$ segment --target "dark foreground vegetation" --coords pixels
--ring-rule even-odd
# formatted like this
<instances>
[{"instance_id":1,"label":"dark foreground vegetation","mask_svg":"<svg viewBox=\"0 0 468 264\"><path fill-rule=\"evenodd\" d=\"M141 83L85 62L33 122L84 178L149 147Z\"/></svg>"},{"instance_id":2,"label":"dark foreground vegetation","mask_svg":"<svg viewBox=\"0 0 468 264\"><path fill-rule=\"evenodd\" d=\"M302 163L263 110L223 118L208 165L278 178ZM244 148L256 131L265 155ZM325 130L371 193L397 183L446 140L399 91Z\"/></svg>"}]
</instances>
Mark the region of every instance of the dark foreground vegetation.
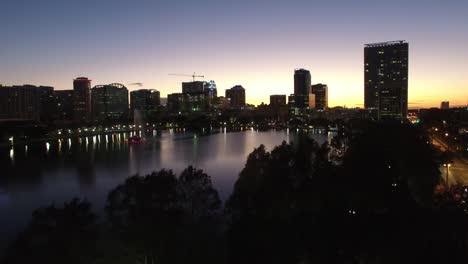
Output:
<instances>
[{"instance_id":1,"label":"dark foreground vegetation","mask_svg":"<svg viewBox=\"0 0 468 264\"><path fill-rule=\"evenodd\" d=\"M261 145L250 154L239 176L231 196L223 206L209 176L202 171L190 166L177 176L171 170L160 170L149 175L131 177L108 194L105 216L98 218L87 201L78 199L65 203L63 207L50 206L36 210L29 225L9 247L3 263L413 263L468 263L468 239L467 190L459 185L447 189L440 180L439 164L436 153L423 131L415 126L396 124L369 124L364 130L356 132L341 132L329 144L319 145L305 135L292 143L284 142L269 152Z\"/></svg>"}]
</instances>

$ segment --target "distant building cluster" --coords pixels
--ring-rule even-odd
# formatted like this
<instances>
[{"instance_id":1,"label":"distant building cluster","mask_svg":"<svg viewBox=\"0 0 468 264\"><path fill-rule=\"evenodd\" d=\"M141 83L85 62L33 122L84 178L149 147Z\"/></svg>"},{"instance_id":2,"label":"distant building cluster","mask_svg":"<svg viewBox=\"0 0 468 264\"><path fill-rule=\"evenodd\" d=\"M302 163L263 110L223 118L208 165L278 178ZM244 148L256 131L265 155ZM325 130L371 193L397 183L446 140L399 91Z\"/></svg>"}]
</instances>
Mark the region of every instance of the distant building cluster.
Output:
<instances>
[{"instance_id":1,"label":"distant building cluster","mask_svg":"<svg viewBox=\"0 0 468 264\"><path fill-rule=\"evenodd\" d=\"M182 93L177 93L169 94L167 100L167 107L168 111L185 113L190 112L208 112L217 110L236 109L243 109L246 105L246 97L245 90L241 85L237 85L231 88L226 90L225 97L221 96L218 96L217 89L215 81L212 80L208 82L202 81L182 82Z\"/></svg>"},{"instance_id":2,"label":"distant building cluster","mask_svg":"<svg viewBox=\"0 0 468 264\"><path fill-rule=\"evenodd\" d=\"M294 94L291 94L288 98L288 103L291 113L296 114L301 113L307 110L312 110L323 111L327 110L328 106L328 85L320 83L318 84L312 85L312 79L310 71L306 69L300 69L296 69L294 73Z\"/></svg>"},{"instance_id":3,"label":"distant building cluster","mask_svg":"<svg viewBox=\"0 0 468 264\"><path fill-rule=\"evenodd\" d=\"M129 105L129 95L128 90L124 85L115 83L104 85L98 85L91 88L91 80L85 77L80 77L73 80L73 90L55 90L51 87L27 85L17 86L4 86L0 87L0 119L10 119L29 120L44 123L74 123L79 124L91 122L111 122L129 119L129 109L138 109L144 113L151 110L160 105L160 92L153 89L143 89L131 92L130 94L133 101Z\"/></svg>"},{"instance_id":4,"label":"distant building cluster","mask_svg":"<svg viewBox=\"0 0 468 264\"><path fill-rule=\"evenodd\" d=\"M328 85L321 83L312 84L311 71L302 68L294 70L294 94L271 95L269 105L262 104L256 108L246 103L246 90L241 84L225 90L224 96L218 96L216 81L196 81L194 77L204 77L193 75L193 81L182 83L181 92L168 94L167 98L161 98L160 92L154 89L142 89L129 92L124 85L116 83L92 86L91 80L85 77L79 77L73 80L73 90L55 90L51 87L27 85L17 86L0 86L0 119L11 119L32 120L44 123L56 122L81 123L130 120L137 116L145 117L162 109L170 114L195 113L206 113L224 111L244 111L257 110L280 121L286 121L292 116L305 114L311 116L329 111L328 96ZM364 45L364 107L369 117L376 119L395 118L400 120L408 117L408 43L403 41L385 42ZM449 109L449 102L441 102L441 109Z\"/></svg>"}]
</instances>

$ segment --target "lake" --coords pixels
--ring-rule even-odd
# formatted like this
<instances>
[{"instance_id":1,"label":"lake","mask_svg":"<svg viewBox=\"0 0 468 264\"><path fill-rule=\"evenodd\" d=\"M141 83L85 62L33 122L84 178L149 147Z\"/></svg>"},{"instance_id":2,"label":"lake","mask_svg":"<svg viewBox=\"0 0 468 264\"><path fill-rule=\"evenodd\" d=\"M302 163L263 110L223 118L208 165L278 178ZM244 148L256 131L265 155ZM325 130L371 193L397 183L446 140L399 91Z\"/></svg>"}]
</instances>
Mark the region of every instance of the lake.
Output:
<instances>
[{"instance_id":1,"label":"lake","mask_svg":"<svg viewBox=\"0 0 468 264\"><path fill-rule=\"evenodd\" d=\"M288 130L259 132L255 130L231 132L222 129L217 133L199 137L189 132L168 130L162 132L148 131L143 136L146 140L140 144L128 144L127 140L133 133L122 133L58 140L4 148L0 148L0 249L21 230L25 227L30 219L32 211L38 207L51 205L62 206L64 202L76 197L85 198L92 203L95 212L100 213L105 205L107 193L128 177L136 174L145 175L153 171L167 168L179 173L190 164L202 169L211 177L214 185L223 200L228 199L239 173L244 167L248 154L262 143L269 150L283 141L293 141L297 134ZM317 142L322 143L329 139L332 135L314 132L310 134Z\"/></svg>"}]
</instances>

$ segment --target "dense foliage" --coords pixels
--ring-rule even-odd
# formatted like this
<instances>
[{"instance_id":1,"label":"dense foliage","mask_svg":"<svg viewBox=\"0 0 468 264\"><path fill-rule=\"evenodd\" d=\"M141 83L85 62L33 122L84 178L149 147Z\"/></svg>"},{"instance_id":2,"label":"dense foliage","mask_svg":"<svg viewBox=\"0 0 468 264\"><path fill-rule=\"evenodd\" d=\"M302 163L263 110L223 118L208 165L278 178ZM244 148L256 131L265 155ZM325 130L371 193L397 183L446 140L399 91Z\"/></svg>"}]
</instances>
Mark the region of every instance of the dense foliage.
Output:
<instances>
[{"instance_id":1,"label":"dense foliage","mask_svg":"<svg viewBox=\"0 0 468 264\"><path fill-rule=\"evenodd\" d=\"M467 198L463 188L442 189L439 184L440 174L434 150L422 130L417 127L395 123L373 123L360 130L340 134L329 144L319 145L306 135L298 136L293 143L284 142L268 152L262 144L249 155L224 209L209 176L202 171L190 166L177 177L171 170L161 170L145 176L133 176L110 192L106 209L107 217L97 223L88 203L76 199L62 208L49 207L36 211L28 228L10 248L5 263L98 263L384 263L468 263L468 218L462 201Z\"/></svg>"}]
</instances>

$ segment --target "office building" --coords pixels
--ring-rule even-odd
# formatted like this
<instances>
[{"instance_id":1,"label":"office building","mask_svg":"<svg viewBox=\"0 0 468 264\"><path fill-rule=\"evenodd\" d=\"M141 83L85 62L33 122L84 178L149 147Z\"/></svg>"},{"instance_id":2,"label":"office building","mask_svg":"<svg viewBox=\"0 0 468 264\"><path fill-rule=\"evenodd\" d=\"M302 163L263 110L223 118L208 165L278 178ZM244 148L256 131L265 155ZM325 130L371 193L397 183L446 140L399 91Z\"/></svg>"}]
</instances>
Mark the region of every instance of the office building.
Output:
<instances>
[{"instance_id":1,"label":"office building","mask_svg":"<svg viewBox=\"0 0 468 264\"><path fill-rule=\"evenodd\" d=\"M92 108L91 110L91 80L85 77L79 77L73 80L73 89L74 93L73 97L74 105L74 120L79 123L86 122L90 120Z\"/></svg>"},{"instance_id":2,"label":"office building","mask_svg":"<svg viewBox=\"0 0 468 264\"><path fill-rule=\"evenodd\" d=\"M195 81L191 82L182 82L182 94L184 95L183 102L184 106L182 107L182 111L192 112L205 111L206 109L206 105L204 91L204 87L206 82L202 81Z\"/></svg>"},{"instance_id":3,"label":"office building","mask_svg":"<svg viewBox=\"0 0 468 264\"><path fill-rule=\"evenodd\" d=\"M160 92L154 89L141 89L130 92L130 105L131 113L132 113L136 110L138 110L143 113L145 114L150 111L155 110L156 110L158 106L159 106L161 101L160 98Z\"/></svg>"},{"instance_id":4,"label":"office building","mask_svg":"<svg viewBox=\"0 0 468 264\"><path fill-rule=\"evenodd\" d=\"M54 118L59 121L72 121L74 117L73 112L73 106L74 108L73 101L74 90L57 90L53 92L54 100L56 105L55 110L56 112Z\"/></svg>"},{"instance_id":5,"label":"office building","mask_svg":"<svg viewBox=\"0 0 468 264\"><path fill-rule=\"evenodd\" d=\"M241 109L245 107L246 97L245 93L245 89L240 85L236 85L230 89L227 89L225 93L225 97L229 99L231 108Z\"/></svg>"},{"instance_id":6,"label":"office building","mask_svg":"<svg viewBox=\"0 0 468 264\"><path fill-rule=\"evenodd\" d=\"M114 83L107 85L100 85L93 87L91 92L92 96L92 109L93 117L94 121L111 121L124 120L128 118L128 107L129 105L128 90L125 86L121 84Z\"/></svg>"},{"instance_id":7,"label":"office building","mask_svg":"<svg viewBox=\"0 0 468 264\"><path fill-rule=\"evenodd\" d=\"M270 107L275 108L276 108L287 105L286 104L286 95L270 95Z\"/></svg>"},{"instance_id":8,"label":"office building","mask_svg":"<svg viewBox=\"0 0 468 264\"><path fill-rule=\"evenodd\" d=\"M313 107L317 110L326 110L328 107L328 89L327 85L323 84L316 84L311 86L311 91L314 96L315 104L314 102L315 107Z\"/></svg>"},{"instance_id":9,"label":"office building","mask_svg":"<svg viewBox=\"0 0 468 264\"><path fill-rule=\"evenodd\" d=\"M213 107L216 110L225 110L229 108L230 106L230 100L227 98L223 96L219 96L218 98L217 96L214 102Z\"/></svg>"},{"instance_id":10,"label":"office building","mask_svg":"<svg viewBox=\"0 0 468 264\"><path fill-rule=\"evenodd\" d=\"M19 86L15 85L16 86L4 86L0 87L0 119L21 119L48 122L52 116L51 109L51 103L53 88L54 87L26 85Z\"/></svg>"},{"instance_id":11,"label":"office building","mask_svg":"<svg viewBox=\"0 0 468 264\"><path fill-rule=\"evenodd\" d=\"M446 110L450 108L449 105L449 101L445 101L441 102L440 110L441 109Z\"/></svg>"},{"instance_id":12,"label":"office building","mask_svg":"<svg viewBox=\"0 0 468 264\"><path fill-rule=\"evenodd\" d=\"M184 103L184 95L181 93L174 93L172 94L168 94L167 101L167 108L169 112L181 112L185 109L183 109Z\"/></svg>"},{"instance_id":13,"label":"office building","mask_svg":"<svg viewBox=\"0 0 468 264\"><path fill-rule=\"evenodd\" d=\"M364 50L364 72L365 83L364 92L365 96L364 98L365 108L371 111L375 111L378 119L391 118L403 119L407 117L408 107L408 43L404 41L393 41L389 42L366 44Z\"/></svg>"},{"instance_id":14,"label":"office building","mask_svg":"<svg viewBox=\"0 0 468 264\"><path fill-rule=\"evenodd\" d=\"M294 75L294 83L295 107L301 109L305 108L308 106L309 102L308 95L309 97L311 86L311 75L309 71L305 69L296 69Z\"/></svg>"},{"instance_id":15,"label":"office building","mask_svg":"<svg viewBox=\"0 0 468 264\"><path fill-rule=\"evenodd\" d=\"M210 80L209 82L205 82L204 89L205 109L209 111L214 109L217 102L217 88L216 84L214 80Z\"/></svg>"},{"instance_id":16,"label":"office building","mask_svg":"<svg viewBox=\"0 0 468 264\"><path fill-rule=\"evenodd\" d=\"M316 100L316 95L312 93L310 95L309 93L308 100L309 100L308 105L309 109L317 109Z\"/></svg>"},{"instance_id":17,"label":"office building","mask_svg":"<svg viewBox=\"0 0 468 264\"><path fill-rule=\"evenodd\" d=\"M182 82L182 93L184 96L184 111L195 112L213 110L213 105L217 96L217 92L216 83L212 80L209 82L204 81Z\"/></svg>"}]
</instances>

